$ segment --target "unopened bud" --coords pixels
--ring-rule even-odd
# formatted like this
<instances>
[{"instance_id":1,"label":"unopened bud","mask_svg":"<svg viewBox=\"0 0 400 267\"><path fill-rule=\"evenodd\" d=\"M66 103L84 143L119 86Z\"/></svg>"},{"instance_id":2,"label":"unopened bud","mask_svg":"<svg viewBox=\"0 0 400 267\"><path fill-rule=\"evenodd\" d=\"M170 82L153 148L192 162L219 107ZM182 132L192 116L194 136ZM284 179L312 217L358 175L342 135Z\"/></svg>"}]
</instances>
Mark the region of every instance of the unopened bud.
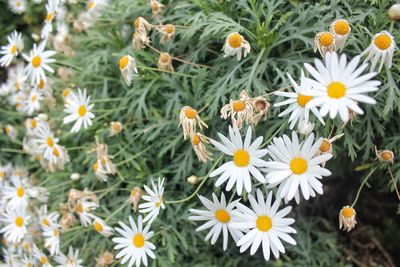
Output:
<instances>
[{"instance_id":1,"label":"unopened bud","mask_svg":"<svg viewBox=\"0 0 400 267\"><path fill-rule=\"evenodd\" d=\"M400 4L395 4L391 6L388 11L388 16L390 20L399 20L400 18Z\"/></svg>"},{"instance_id":2,"label":"unopened bud","mask_svg":"<svg viewBox=\"0 0 400 267\"><path fill-rule=\"evenodd\" d=\"M76 181L80 179L80 174L78 173L73 173L70 175L70 179L74 181Z\"/></svg>"},{"instance_id":3,"label":"unopened bud","mask_svg":"<svg viewBox=\"0 0 400 267\"><path fill-rule=\"evenodd\" d=\"M312 132L314 128L314 124L310 122L305 121L301 121L303 122L299 123L298 128L298 132L303 135L307 136L308 135Z\"/></svg>"},{"instance_id":4,"label":"unopened bud","mask_svg":"<svg viewBox=\"0 0 400 267\"><path fill-rule=\"evenodd\" d=\"M193 175L189 177L188 176L187 181L188 183L194 185L198 183L198 177L194 175Z\"/></svg>"}]
</instances>

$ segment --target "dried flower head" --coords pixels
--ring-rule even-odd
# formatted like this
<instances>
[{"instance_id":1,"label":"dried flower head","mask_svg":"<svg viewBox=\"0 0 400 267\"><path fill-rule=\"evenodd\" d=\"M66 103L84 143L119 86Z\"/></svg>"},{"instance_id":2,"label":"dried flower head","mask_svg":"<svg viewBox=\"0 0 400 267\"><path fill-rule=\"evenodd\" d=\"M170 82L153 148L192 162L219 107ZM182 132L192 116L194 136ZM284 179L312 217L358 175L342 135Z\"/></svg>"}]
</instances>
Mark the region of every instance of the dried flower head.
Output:
<instances>
[{"instance_id":1,"label":"dried flower head","mask_svg":"<svg viewBox=\"0 0 400 267\"><path fill-rule=\"evenodd\" d=\"M203 126L207 128L209 127L201 120L201 119L197 111L189 106L185 106L181 109L179 118L180 120L180 124L178 125L182 125L183 132L185 141L187 139L186 138L193 135L196 131L196 128L198 125L201 130Z\"/></svg>"},{"instance_id":2,"label":"dried flower head","mask_svg":"<svg viewBox=\"0 0 400 267\"><path fill-rule=\"evenodd\" d=\"M389 150L377 150L377 148L375 145L375 153L378 159L382 162L386 162L393 163L394 155L393 151Z\"/></svg>"},{"instance_id":3,"label":"dried flower head","mask_svg":"<svg viewBox=\"0 0 400 267\"><path fill-rule=\"evenodd\" d=\"M111 123L110 121L109 132L109 137L114 136L118 134L123 130L123 126L121 122L117 121L112 121Z\"/></svg>"},{"instance_id":4,"label":"dried flower head","mask_svg":"<svg viewBox=\"0 0 400 267\"><path fill-rule=\"evenodd\" d=\"M196 133L191 136L191 141L192 147L196 154L198 158L201 162L206 163L207 161L212 159L212 153L210 153L207 149L206 144L210 143L209 142L208 138L204 135L200 133Z\"/></svg>"},{"instance_id":5,"label":"dried flower head","mask_svg":"<svg viewBox=\"0 0 400 267\"><path fill-rule=\"evenodd\" d=\"M100 257L95 258L96 263L95 267L106 267L114 263L114 256L111 252L107 251L104 252L104 253L99 256Z\"/></svg>"},{"instance_id":6,"label":"dried flower head","mask_svg":"<svg viewBox=\"0 0 400 267\"><path fill-rule=\"evenodd\" d=\"M72 226L76 224L77 220L73 214L69 212L64 214L63 215L60 220L60 224L62 229L64 230L68 229Z\"/></svg>"},{"instance_id":7,"label":"dried flower head","mask_svg":"<svg viewBox=\"0 0 400 267\"><path fill-rule=\"evenodd\" d=\"M242 53L245 58L249 52L251 48L249 42L245 40L243 36L236 32L232 32L234 33L229 34L226 39L224 45L222 49L225 53L224 57L231 56L236 56L239 61L242 57Z\"/></svg>"},{"instance_id":8,"label":"dried flower head","mask_svg":"<svg viewBox=\"0 0 400 267\"><path fill-rule=\"evenodd\" d=\"M157 65L159 70L164 70L172 72L174 71L174 69L172 65L172 57L167 53L161 53L159 57Z\"/></svg>"},{"instance_id":9,"label":"dried flower head","mask_svg":"<svg viewBox=\"0 0 400 267\"><path fill-rule=\"evenodd\" d=\"M260 120L264 117L265 118L267 117L270 106L269 102L266 99L266 98L260 96L253 99L252 98L252 103L254 110L254 114L253 121L256 126Z\"/></svg>"},{"instance_id":10,"label":"dried flower head","mask_svg":"<svg viewBox=\"0 0 400 267\"><path fill-rule=\"evenodd\" d=\"M131 190L130 195L128 199L128 202L132 204L132 209L135 213L136 212L142 196L143 196L144 192L140 187L135 187Z\"/></svg>"},{"instance_id":11,"label":"dried flower head","mask_svg":"<svg viewBox=\"0 0 400 267\"><path fill-rule=\"evenodd\" d=\"M163 44L168 42L173 38L175 34L175 30L176 30L174 25L172 24L168 24L161 26L159 30L161 32L162 36L160 42Z\"/></svg>"},{"instance_id":12,"label":"dried flower head","mask_svg":"<svg viewBox=\"0 0 400 267\"><path fill-rule=\"evenodd\" d=\"M118 64L123 78L127 85L130 86L134 77L138 74L138 72L136 62L134 58L129 55L125 55L120 58Z\"/></svg>"},{"instance_id":13,"label":"dried flower head","mask_svg":"<svg viewBox=\"0 0 400 267\"><path fill-rule=\"evenodd\" d=\"M337 50L336 45L335 35L329 32L320 32L316 34L314 41L314 53L318 50L322 57L324 58L326 53L328 52L332 52Z\"/></svg>"},{"instance_id":14,"label":"dried flower head","mask_svg":"<svg viewBox=\"0 0 400 267\"><path fill-rule=\"evenodd\" d=\"M252 101L244 89L240 94L240 95L238 100L230 100L230 103L225 105L221 110L221 118L226 119L230 116L233 124L235 124L240 130L243 126L244 122L250 125L254 125L254 109Z\"/></svg>"},{"instance_id":15,"label":"dried flower head","mask_svg":"<svg viewBox=\"0 0 400 267\"><path fill-rule=\"evenodd\" d=\"M356 217L356 212L352 207L348 206L344 206L340 211L339 216L339 229L342 229L348 232L352 230L355 226L357 222L356 223L355 215Z\"/></svg>"},{"instance_id":16,"label":"dried flower head","mask_svg":"<svg viewBox=\"0 0 400 267\"><path fill-rule=\"evenodd\" d=\"M165 6L158 1L156 0L151 0L150 3L152 11L152 13L153 17L157 16L161 14L162 14L163 10Z\"/></svg>"},{"instance_id":17,"label":"dried flower head","mask_svg":"<svg viewBox=\"0 0 400 267\"><path fill-rule=\"evenodd\" d=\"M139 50L145 46L146 45L150 43L150 39L148 37L148 32L152 27L153 26L142 17L138 17L138 18L134 20L134 23L135 31L133 35L132 45L135 50Z\"/></svg>"}]
</instances>

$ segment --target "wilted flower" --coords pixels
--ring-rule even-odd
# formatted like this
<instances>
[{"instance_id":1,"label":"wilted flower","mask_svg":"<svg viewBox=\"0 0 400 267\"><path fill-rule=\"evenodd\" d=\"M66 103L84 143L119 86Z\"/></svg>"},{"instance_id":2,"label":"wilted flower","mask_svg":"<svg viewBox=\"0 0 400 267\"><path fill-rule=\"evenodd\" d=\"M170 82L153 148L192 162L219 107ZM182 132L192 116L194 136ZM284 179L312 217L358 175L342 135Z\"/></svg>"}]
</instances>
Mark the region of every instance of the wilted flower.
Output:
<instances>
[{"instance_id":1,"label":"wilted flower","mask_svg":"<svg viewBox=\"0 0 400 267\"><path fill-rule=\"evenodd\" d=\"M254 124L253 117L254 119L254 110L251 98L248 95L245 90L241 91L241 92L238 100L230 100L230 103L225 105L221 110L221 118L226 119L230 116L233 124L236 125L240 130L243 126L244 122L250 125Z\"/></svg>"},{"instance_id":2,"label":"wilted flower","mask_svg":"<svg viewBox=\"0 0 400 267\"><path fill-rule=\"evenodd\" d=\"M168 24L161 26L159 30L161 32L162 36L160 42L163 44L168 42L172 39L175 34L175 26L172 24Z\"/></svg>"},{"instance_id":3,"label":"wilted flower","mask_svg":"<svg viewBox=\"0 0 400 267\"><path fill-rule=\"evenodd\" d=\"M201 119L197 111L189 106L186 106L181 109L179 118L180 120L180 124L178 125L182 125L184 137L185 141L187 137L192 135L196 132L196 128L198 125L201 130L203 126L207 128L209 127L201 120Z\"/></svg>"},{"instance_id":4,"label":"wilted flower","mask_svg":"<svg viewBox=\"0 0 400 267\"><path fill-rule=\"evenodd\" d=\"M172 72L174 71L174 69L172 65L172 57L167 53L161 53L159 57L158 64L157 62L158 69L163 70L169 71Z\"/></svg>"},{"instance_id":5,"label":"wilted flower","mask_svg":"<svg viewBox=\"0 0 400 267\"><path fill-rule=\"evenodd\" d=\"M381 31L381 32L375 35L369 47L362 52L360 56L368 55L364 61L365 62L371 61L371 69L370 67L371 72L374 71L380 59L380 61L378 72L382 71L383 65L390 69L392 65L392 60L394 52L396 45L394 38L389 32L385 31Z\"/></svg>"},{"instance_id":6,"label":"wilted flower","mask_svg":"<svg viewBox=\"0 0 400 267\"><path fill-rule=\"evenodd\" d=\"M267 117L270 106L269 102L263 97L259 96L261 97L257 97L252 100L252 104L254 109L254 112L253 121L255 125L264 117Z\"/></svg>"},{"instance_id":7,"label":"wilted flower","mask_svg":"<svg viewBox=\"0 0 400 267\"><path fill-rule=\"evenodd\" d=\"M128 202L132 204L132 209L135 213L136 212L142 196L144 194L143 190L139 187L135 187L131 190L130 195L128 199Z\"/></svg>"},{"instance_id":8,"label":"wilted flower","mask_svg":"<svg viewBox=\"0 0 400 267\"><path fill-rule=\"evenodd\" d=\"M208 138L202 134L200 133L196 133L191 136L191 141L192 147L196 154L199 160L204 163L211 159L212 153L209 152L205 144L208 144L209 142Z\"/></svg>"},{"instance_id":9,"label":"wilted flower","mask_svg":"<svg viewBox=\"0 0 400 267\"><path fill-rule=\"evenodd\" d=\"M109 132L109 137L114 136L118 134L123 130L123 126L121 122L117 121L112 121L111 123L110 121Z\"/></svg>"},{"instance_id":10,"label":"wilted flower","mask_svg":"<svg viewBox=\"0 0 400 267\"><path fill-rule=\"evenodd\" d=\"M225 41L225 43L222 49L225 53L224 57L231 56L236 56L238 61L242 58L242 54L243 52L243 57L246 57L248 53L249 53L251 48L249 42L245 40L243 36L236 32L232 32L234 33L229 34Z\"/></svg>"},{"instance_id":11,"label":"wilted flower","mask_svg":"<svg viewBox=\"0 0 400 267\"><path fill-rule=\"evenodd\" d=\"M152 11L152 15L155 16L157 16L161 14L162 13L165 6L158 1L156 0L151 0L150 3Z\"/></svg>"},{"instance_id":12,"label":"wilted flower","mask_svg":"<svg viewBox=\"0 0 400 267\"><path fill-rule=\"evenodd\" d=\"M333 22L330 26L330 31L335 37L335 43L336 49L342 51L345 45L345 43L351 31L351 28L347 20L342 19L338 19Z\"/></svg>"},{"instance_id":13,"label":"wilted flower","mask_svg":"<svg viewBox=\"0 0 400 267\"><path fill-rule=\"evenodd\" d=\"M375 149L375 153L378 159L382 162L386 162L393 163L394 155L393 151L389 150L377 150L376 146Z\"/></svg>"},{"instance_id":14,"label":"wilted flower","mask_svg":"<svg viewBox=\"0 0 400 267\"><path fill-rule=\"evenodd\" d=\"M356 217L356 212L352 207L348 206L344 206L340 211L339 216L339 229L342 229L348 232L352 230L355 226L357 222L356 223L355 215Z\"/></svg>"},{"instance_id":15,"label":"wilted flower","mask_svg":"<svg viewBox=\"0 0 400 267\"><path fill-rule=\"evenodd\" d=\"M322 57L324 58L327 52L333 52L337 50L336 45L335 35L329 32L320 32L316 34L314 41L314 53L318 50Z\"/></svg>"},{"instance_id":16,"label":"wilted flower","mask_svg":"<svg viewBox=\"0 0 400 267\"><path fill-rule=\"evenodd\" d=\"M119 68L124 79L127 85L130 86L134 77L138 74L138 72L136 62L134 58L129 55L125 55L119 59Z\"/></svg>"},{"instance_id":17,"label":"wilted flower","mask_svg":"<svg viewBox=\"0 0 400 267\"><path fill-rule=\"evenodd\" d=\"M4 130L6 134L10 137L10 139L14 141L16 138L18 133L15 127L11 125L7 124Z\"/></svg>"},{"instance_id":18,"label":"wilted flower","mask_svg":"<svg viewBox=\"0 0 400 267\"><path fill-rule=\"evenodd\" d=\"M99 256L100 257L95 258L96 263L95 267L106 267L114 263L114 255L108 251L105 251L104 253Z\"/></svg>"}]
</instances>

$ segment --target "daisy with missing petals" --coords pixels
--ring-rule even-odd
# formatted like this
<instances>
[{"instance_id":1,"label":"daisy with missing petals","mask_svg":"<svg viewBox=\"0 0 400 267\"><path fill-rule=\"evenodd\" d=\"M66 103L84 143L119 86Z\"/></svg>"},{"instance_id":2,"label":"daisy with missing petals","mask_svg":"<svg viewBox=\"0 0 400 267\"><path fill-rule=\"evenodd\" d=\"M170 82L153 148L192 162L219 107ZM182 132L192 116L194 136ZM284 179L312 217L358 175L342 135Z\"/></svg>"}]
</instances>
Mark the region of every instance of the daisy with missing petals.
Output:
<instances>
[{"instance_id":1,"label":"daisy with missing petals","mask_svg":"<svg viewBox=\"0 0 400 267\"><path fill-rule=\"evenodd\" d=\"M314 53L318 50L322 57L324 58L327 52L337 51L336 44L335 35L329 32L320 32L316 34L314 41Z\"/></svg>"},{"instance_id":2,"label":"daisy with missing petals","mask_svg":"<svg viewBox=\"0 0 400 267\"><path fill-rule=\"evenodd\" d=\"M218 133L219 138L221 139L222 143L216 141L211 139L211 143L219 150L232 157L232 160L227 162L212 172L211 172L210 177L220 176L214 185L218 187L228 180L226 191L230 191L236 183L237 194L242 195L243 186L247 192L251 192L252 188L251 177L252 176L261 183L265 183L265 178L257 168L264 167L267 162L261 159L267 154L267 149L259 149L263 141L263 137L259 137L251 144L252 132L251 127L248 127L244 143L242 140L239 130L236 126L229 126L229 132L230 140L223 135Z\"/></svg>"},{"instance_id":3,"label":"daisy with missing petals","mask_svg":"<svg viewBox=\"0 0 400 267\"><path fill-rule=\"evenodd\" d=\"M74 248L70 246L68 250L68 254L66 255L62 253L59 254L54 257L54 261L58 263L57 267L83 267L83 260L79 259L79 249L72 249Z\"/></svg>"},{"instance_id":4,"label":"daisy with missing petals","mask_svg":"<svg viewBox=\"0 0 400 267\"><path fill-rule=\"evenodd\" d=\"M160 15L163 11L163 9L166 7L158 1L156 0L150 0L151 10L152 8L152 13L153 17Z\"/></svg>"},{"instance_id":5,"label":"daisy with missing petals","mask_svg":"<svg viewBox=\"0 0 400 267\"><path fill-rule=\"evenodd\" d=\"M347 20L341 19L336 19L330 26L330 31L335 37L335 45L338 50L342 51L345 45L345 43L351 31L351 28Z\"/></svg>"},{"instance_id":6,"label":"daisy with missing petals","mask_svg":"<svg viewBox=\"0 0 400 267\"><path fill-rule=\"evenodd\" d=\"M60 225L56 224L54 224L50 226L46 226L43 228L44 246L48 251L49 251L51 255L54 255L59 254L60 244L60 231L59 229Z\"/></svg>"},{"instance_id":7,"label":"daisy with missing petals","mask_svg":"<svg viewBox=\"0 0 400 267\"><path fill-rule=\"evenodd\" d=\"M300 188L304 198L308 200L310 196L314 196L314 190L319 194L323 194L322 183L318 180L325 176L331 175L330 171L319 166L333 156L331 154L317 155L323 138L320 138L314 143L314 135L312 132L304 142L299 143L297 134L293 130L292 135L292 141L286 134L279 138L274 138L272 144L267 147L272 160L265 164L267 168L264 170L267 174L265 178L269 184L280 186L279 191L279 197L289 201L296 195L296 201L298 198Z\"/></svg>"},{"instance_id":8,"label":"daisy with missing petals","mask_svg":"<svg viewBox=\"0 0 400 267\"><path fill-rule=\"evenodd\" d=\"M111 137L116 135L120 133L121 131L122 133L123 128L124 128L122 123L118 121L112 121L111 123L110 121L109 130L109 136Z\"/></svg>"},{"instance_id":9,"label":"daisy with missing petals","mask_svg":"<svg viewBox=\"0 0 400 267\"><path fill-rule=\"evenodd\" d=\"M155 184L153 180L152 179L152 184L153 190L148 187L144 184L144 188L147 194L142 196L142 199L147 202L139 205L139 212L142 213L148 213L144 219L144 222L148 222L150 224L156 219L159 214L161 208L165 210L164 198L163 200L164 186L164 182L165 178L164 177L161 181L159 177L157 185Z\"/></svg>"},{"instance_id":10,"label":"daisy with missing petals","mask_svg":"<svg viewBox=\"0 0 400 267\"><path fill-rule=\"evenodd\" d=\"M22 34L14 30L11 34L11 35L7 37L8 43L7 45L1 47L0 55L1 54L2 55L0 59L0 65L3 66L9 66L13 59L17 56L18 56L18 53L22 51L23 47Z\"/></svg>"},{"instance_id":11,"label":"daisy with missing petals","mask_svg":"<svg viewBox=\"0 0 400 267\"><path fill-rule=\"evenodd\" d=\"M226 202L225 196L222 192L220 202L214 193L212 194L213 202L203 196L199 196L199 198L202 203L208 210L204 210L190 209L189 211L195 215L189 216L189 220L196 221L207 221L201 226L196 229L196 231L202 231L211 228L205 238L205 242L211 239L211 244L214 245L219 237L222 230L223 240L223 250L227 250L228 240L228 231L236 243L243 235L241 230L232 228L231 226L234 222L238 212L234 210L239 200L235 200L227 205Z\"/></svg>"},{"instance_id":12,"label":"daisy with missing petals","mask_svg":"<svg viewBox=\"0 0 400 267\"><path fill-rule=\"evenodd\" d=\"M378 74L382 69L384 64L389 70L392 65L392 60L395 48L397 47L393 36L389 32L385 31L381 31L381 32L375 35L372 40L370 46L361 53L361 56L367 55L365 62L371 61L371 71L374 71L378 62L380 61L378 70Z\"/></svg>"},{"instance_id":13,"label":"daisy with missing petals","mask_svg":"<svg viewBox=\"0 0 400 267\"><path fill-rule=\"evenodd\" d=\"M157 28L160 32L162 35L160 42L161 43L163 44L169 42L174 37L175 33L176 30L174 25L172 24L168 24L161 26L159 29Z\"/></svg>"},{"instance_id":14,"label":"daisy with missing petals","mask_svg":"<svg viewBox=\"0 0 400 267\"><path fill-rule=\"evenodd\" d=\"M197 133L191 136L191 141L192 147L196 154L198 158L201 162L206 163L207 161L212 159L212 153L210 153L207 149L206 144L210 143L209 142L208 138L200 133Z\"/></svg>"},{"instance_id":15,"label":"daisy with missing petals","mask_svg":"<svg viewBox=\"0 0 400 267\"><path fill-rule=\"evenodd\" d=\"M240 252L242 253L250 248L250 255L254 255L260 246L261 245L264 257L267 262L270 258L271 251L275 258L279 258L279 253L285 253L285 249L281 240L282 240L292 245L296 245L296 241L288 234L294 234L298 232L289 225L295 223L294 219L284 217L292 211L290 206L284 208L278 211L280 203L280 199L275 200L272 204L272 192L268 193L266 201L261 190L257 188L257 200L253 195L249 195L249 199L252 209L250 209L239 202L237 207L241 214L239 213L238 217L241 222L236 222L232 224L232 227L241 229L248 232L237 242L237 246L240 246Z\"/></svg>"},{"instance_id":16,"label":"daisy with missing petals","mask_svg":"<svg viewBox=\"0 0 400 267\"><path fill-rule=\"evenodd\" d=\"M360 60L360 56L354 57L348 65L347 60L345 55L341 55L340 60L336 53L328 53L325 61L325 65L318 59L315 60L315 68L309 64L304 65L313 78L313 79L306 78L311 84L314 89L303 93L314 97L308 102L306 107L311 108L317 106L321 106L320 113L323 117L329 113L332 119L339 114L343 122L348 122L351 110L359 114L363 114L363 112L359 107L356 102L362 102L375 105L376 101L365 93L377 91L381 81L371 79L376 76L375 72L368 73L363 75L360 74L367 68L367 63L358 68Z\"/></svg>"},{"instance_id":17,"label":"daisy with missing petals","mask_svg":"<svg viewBox=\"0 0 400 267\"><path fill-rule=\"evenodd\" d=\"M30 218L23 210L19 209L7 209L6 212L2 212L2 217L0 220L4 227L0 229L0 233L2 233L7 241L13 243L19 243L27 232L27 225Z\"/></svg>"},{"instance_id":18,"label":"daisy with missing petals","mask_svg":"<svg viewBox=\"0 0 400 267\"><path fill-rule=\"evenodd\" d=\"M236 32L232 32L234 33L229 34L226 39L224 45L222 49L225 53L224 57L231 56L236 56L238 61L242 58L242 54L243 52L243 57L246 57L248 53L249 53L251 48L249 42L245 40L243 36Z\"/></svg>"},{"instance_id":19,"label":"daisy with missing petals","mask_svg":"<svg viewBox=\"0 0 400 267\"><path fill-rule=\"evenodd\" d=\"M30 55L28 56L24 54L22 55L28 63L25 69L26 74L30 77L32 85L39 84L41 79L46 80L46 76L45 71L50 73L54 73L54 69L47 64L57 61L51 57L57 53L54 51L44 51L46 43L44 40L38 47L35 43L33 46L33 48L30 52Z\"/></svg>"},{"instance_id":20,"label":"daisy with missing petals","mask_svg":"<svg viewBox=\"0 0 400 267\"><path fill-rule=\"evenodd\" d=\"M172 72L174 72L174 69L172 63L172 57L167 53L161 53L158 60L157 65L158 69L167 71Z\"/></svg>"},{"instance_id":21,"label":"daisy with missing petals","mask_svg":"<svg viewBox=\"0 0 400 267\"><path fill-rule=\"evenodd\" d=\"M298 122L299 127L303 122L309 122L309 114L310 110L324 126L324 121L316 107L310 108L305 108L308 102L314 98L312 96L304 95L303 92L312 89L311 84L307 81L303 71L301 71L301 77L300 86L296 83L289 73L287 73L289 80L294 89L294 92L281 92L279 91L274 93L275 95L280 96L287 97L288 99L274 104L274 107L278 107L288 105L288 106L284 111L279 114L279 117L285 116L290 114L289 121L291 131Z\"/></svg>"},{"instance_id":22,"label":"daisy with missing petals","mask_svg":"<svg viewBox=\"0 0 400 267\"><path fill-rule=\"evenodd\" d=\"M28 206L29 198L28 194L30 190L26 184L25 180L17 176L11 176L10 181L11 181L11 185L7 185L3 187L2 194L2 199L6 202L6 206L13 210L17 210L24 209Z\"/></svg>"},{"instance_id":23,"label":"daisy with missing petals","mask_svg":"<svg viewBox=\"0 0 400 267\"><path fill-rule=\"evenodd\" d=\"M9 7L13 13L18 14L23 14L21 13L25 12L27 5L25 0L8 0L8 3Z\"/></svg>"},{"instance_id":24,"label":"daisy with missing petals","mask_svg":"<svg viewBox=\"0 0 400 267\"><path fill-rule=\"evenodd\" d=\"M113 229L105 223L105 221L100 218L93 216L94 218L93 223L93 227L95 231L104 236L107 237L111 236L113 233Z\"/></svg>"},{"instance_id":25,"label":"daisy with missing petals","mask_svg":"<svg viewBox=\"0 0 400 267\"><path fill-rule=\"evenodd\" d=\"M356 223L357 223L355 218L356 214L356 212L353 207L348 206L344 206L340 211L339 216L339 229L342 229L348 232L352 230L356 225Z\"/></svg>"},{"instance_id":26,"label":"daisy with missing petals","mask_svg":"<svg viewBox=\"0 0 400 267\"><path fill-rule=\"evenodd\" d=\"M179 118L180 122L179 126L180 125L182 125L183 132L185 141L187 139L186 138L191 136L196 133L196 128L198 125L201 131L202 127L203 126L207 128L209 127L201 120L201 119L197 111L189 106L186 106L181 109Z\"/></svg>"},{"instance_id":27,"label":"daisy with missing petals","mask_svg":"<svg viewBox=\"0 0 400 267\"><path fill-rule=\"evenodd\" d=\"M248 95L244 89L240 94L239 100L230 100L230 103L225 105L221 110L221 118L226 119L230 116L233 124L235 124L240 130L243 126L244 122L250 125L254 124L253 118L254 116L254 111L253 104L251 99Z\"/></svg>"},{"instance_id":28,"label":"daisy with missing petals","mask_svg":"<svg viewBox=\"0 0 400 267\"><path fill-rule=\"evenodd\" d=\"M68 100L65 104L64 112L68 114L63 120L63 124L68 124L75 121L75 122L71 130L71 132L75 133L79 131L82 126L86 129L92 125L92 119L96 116L90 111L94 108L94 104L90 104L90 96L86 96L86 89L82 92L79 88L77 94L71 91L70 97L69 95Z\"/></svg>"},{"instance_id":29,"label":"daisy with missing petals","mask_svg":"<svg viewBox=\"0 0 400 267\"><path fill-rule=\"evenodd\" d=\"M132 217L129 216L130 227L125 224L121 222L118 222L121 228L117 227L114 229L123 237L116 237L111 240L116 243L115 250L121 250L116 256L117 259L122 257L121 264L126 264L129 260L128 267L135 265L137 267L141 266L141 261L146 267L148 264L147 256L155 260L155 255L153 251L156 248L154 244L148 241L152 237L154 232L150 231L150 224L148 224L143 229L142 216L138 216L138 223L136 224Z\"/></svg>"},{"instance_id":30,"label":"daisy with missing petals","mask_svg":"<svg viewBox=\"0 0 400 267\"><path fill-rule=\"evenodd\" d=\"M138 72L136 62L134 58L129 55L125 55L119 59L119 63L118 64L123 78L127 85L130 86L132 82L134 77L137 76Z\"/></svg>"}]
</instances>

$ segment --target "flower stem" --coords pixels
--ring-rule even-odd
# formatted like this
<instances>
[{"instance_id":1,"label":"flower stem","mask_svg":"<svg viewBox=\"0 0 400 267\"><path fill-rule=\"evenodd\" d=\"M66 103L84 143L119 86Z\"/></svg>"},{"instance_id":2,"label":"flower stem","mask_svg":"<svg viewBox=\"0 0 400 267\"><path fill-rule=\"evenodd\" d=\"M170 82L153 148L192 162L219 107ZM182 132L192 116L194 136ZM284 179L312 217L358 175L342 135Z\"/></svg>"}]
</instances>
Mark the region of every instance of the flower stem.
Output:
<instances>
[{"instance_id":1,"label":"flower stem","mask_svg":"<svg viewBox=\"0 0 400 267\"><path fill-rule=\"evenodd\" d=\"M400 193L397 187L397 183L393 175L390 164L388 167L388 168L393 184L394 187L398 198L400 202Z\"/></svg>"},{"instance_id":2,"label":"flower stem","mask_svg":"<svg viewBox=\"0 0 400 267\"><path fill-rule=\"evenodd\" d=\"M353 202L351 206L353 208L357 202L360 194L364 186L369 178L374 172L377 168L378 167L376 167L372 169L369 174L365 177L358 190L354 201Z\"/></svg>"}]
</instances>

